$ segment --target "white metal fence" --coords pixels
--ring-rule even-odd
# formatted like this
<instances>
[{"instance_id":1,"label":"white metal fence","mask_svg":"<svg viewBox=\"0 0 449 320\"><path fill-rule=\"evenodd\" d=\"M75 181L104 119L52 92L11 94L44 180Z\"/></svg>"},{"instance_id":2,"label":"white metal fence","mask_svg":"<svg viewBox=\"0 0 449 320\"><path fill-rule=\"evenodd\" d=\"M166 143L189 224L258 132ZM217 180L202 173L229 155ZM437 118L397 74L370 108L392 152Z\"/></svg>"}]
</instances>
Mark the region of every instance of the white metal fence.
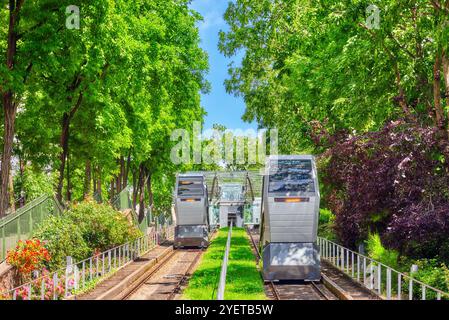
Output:
<instances>
[{"instance_id":1,"label":"white metal fence","mask_svg":"<svg viewBox=\"0 0 449 320\"><path fill-rule=\"evenodd\" d=\"M387 300L434 300L449 299L449 294L415 279L410 275L402 273L366 256L348 249L340 245L326 239L318 237L318 242L321 258L329 262L367 288Z\"/></svg>"},{"instance_id":2,"label":"white metal fence","mask_svg":"<svg viewBox=\"0 0 449 320\"><path fill-rule=\"evenodd\" d=\"M66 267L55 272L51 272L44 271L39 276L35 276L33 280L20 286L6 292L0 294L0 299L19 300L61 300L77 294L81 293L87 289L92 289L101 280L112 274L135 259L143 255L156 246L168 239L172 239L174 234L174 230L173 226L160 226L158 230L154 230L148 234L132 242L119 246L98 254L80 262L72 263L68 263Z\"/></svg>"}]
</instances>

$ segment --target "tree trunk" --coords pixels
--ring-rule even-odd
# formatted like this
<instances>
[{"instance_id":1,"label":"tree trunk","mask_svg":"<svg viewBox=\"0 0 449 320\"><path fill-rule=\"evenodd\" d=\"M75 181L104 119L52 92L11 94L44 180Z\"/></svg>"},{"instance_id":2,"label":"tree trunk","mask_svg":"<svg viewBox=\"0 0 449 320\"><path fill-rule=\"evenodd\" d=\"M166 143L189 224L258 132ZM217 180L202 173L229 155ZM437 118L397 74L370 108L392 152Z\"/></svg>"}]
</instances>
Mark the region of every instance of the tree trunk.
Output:
<instances>
[{"instance_id":1,"label":"tree trunk","mask_svg":"<svg viewBox=\"0 0 449 320\"><path fill-rule=\"evenodd\" d=\"M145 206L144 202L145 196L145 169L143 165L143 164L140 165L139 184L139 208L138 217L139 223L142 222L145 217Z\"/></svg>"},{"instance_id":2,"label":"tree trunk","mask_svg":"<svg viewBox=\"0 0 449 320\"><path fill-rule=\"evenodd\" d=\"M99 165L97 168L97 175L96 179L97 183L97 190L99 197L99 198L102 203L102 187L101 172L101 168Z\"/></svg>"},{"instance_id":3,"label":"tree trunk","mask_svg":"<svg viewBox=\"0 0 449 320\"><path fill-rule=\"evenodd\" d=\"M84 193L83 198L86 199L89 195L91 191L91 164L90 160L86 160L85 169L85 176L84 189Z\"/></svg>"},{"instance_id":4,"label":"tree trunk","mask_svg":"<svg viewBox=\"0 0 449 320\"><path fill-rule=\"evenodd\" d=\"M70 165L69 156L69 152L67 149L67 161L66 159L67 165L67 185L66 196L67 202L70 202L71 200L71 193L72 195L71 188L72 190L70 175Z\"/></svg>"},{"instance_id":5,"label":"tree trunk","mask_svg":"<svg viewBox=\"0 0 449 320\"><path fill-rule=\"evenodd\" d=\"M62 150L60 157L60 162L59 175L57 189L57 198L61 204L62 202L62 193L65 167L68 151L69 129L70 121L68 113L64 113L62 121L62 127L60 139L60 146Z\"/></svg>"},{"instance_id":6,"label":"tree trunk","mask_svg":"<svg viewBox=\"0 0 449 320\"><path fill-rule=\"evenodd\" d=\"M10 171L10 165L12 154L12 150L15 128L15 122L17 107L17 105L14 100L14 92L9 88L5 91L1 91L4 115L4 125L3 144L4 142L2 157L0 183L0 217L4 216L8 207L8 195L7 195ZM14 1L16 0L9 0L9 21L7 38L6 61L6 68L11 71L14 69L15 61L15 57L17 49L17 37L16 28L19 18L19 14L24 0Z\"/></svg>"},{"instance_id":7,"label":"tree trunk","mask_svg":"<svg viewBox=\"0 0 449 320\"><path fill-rule=\"evenodd\" d=\"M137 174L136 170L133 170L133 205L134 211L136 208L137 203L137 199L138 187Z\"/></svg>"},{"instance_id":8,"label":"tree trunk","mask_svg":"<svg viewBox=\"0 0 449 320\"><path fill-rule=\"evenodd\" d=\"M113 199L115 195L114 188L115 184L115 180L116 179L112 178L110 184L110 200L114 200Z\"/></svg>"},{"instance_id":9,"label":"tree trunk","mask_svg":"<svg viewBox=\"0 0 449 320\"><path fill-rule=\"evenodd\" d=\"M13 141L14 137L14 129L16 113L17 108L13 100L12 93L13 92L9 91L3 95L4 124L4 134L3 139L4 143L3 150L1 168L1 177L0 200L0 217L4 216L8 207L8 189L10 170L10 166L12 154Z\"/></svg>"},{"instance_id":10,"label":"tree trunk","mask_svg":"<svg viewBox=\"0 0 449 320\"><path fill-rule=\"evenodd\" d=\"M131 150L130 148L128 155L125 169L124 178L124 185L127 186L128 184L128 179L130 167L131 159Z\"/></svg>"},{"instance_id":11,"label":"tree trunk","mask_svg":"<svg viewBox=\"0 0 449 320\"><path fill-rule=\"evenodd\" d=\"M147 189L149 201L148 199L148 205L151 209L152 205L153 207L154 197L152 189L152 175L148 170L147 173Z\"/></svg>"},{"instance_id":12,"label":"tree trunk","mask_svg":"<svg viewBox=\"0 0 449 320\"><path fill-rule=\"evenodd\" d=\"M19 208L23 207L25 205L26 201L26 196L24 191L23 188L24 173L25 167L24 162L21 156L19 156L19 170L21 185L20 191L20 195Z\"/></svg>"},{"instance_id":13,"label":"tree trunk","mask_svg":"<svg viewBox=\"0 0 449 320\"><path fill-rule=\"evenodd\" d=\"M123 157L120 157L120 190L122 190L126 187L125 180L125 162Z\"/></svg>"},{"instance_id":14,"label":"tree trunk","mask_svg":"<svg viewBox=\"0 0 449 320\"><path fill-rule=\"evenodd\" d=\"M445 86L445 95L446 107L449 107L449 57L445 51L443 54L442 62L443 68L443 75ZM448 140L449 138L449 124L448 122L447 134L448 132ZM447 117L449 123L449 121L449 109L447 109L448 111Z\"/></svg>"},{"instance_id":15,"label":"tree trunk","mask_svg":"<svg viewBox=\"0 0 449 320\"><path fill-rule=\"evenodd\" d=\"M11 173L9 176L9 200L11 211L11 213L14 213L16 210L14 194L14 187L13 180L13 176Z\"/></svg>"},{"instance_id":16,"label":"tree trunk","mask_svg":"<svg viewBox=\"0 0 449 320\"><path fill-rule=\"evenodd\" d=\"M436 124L439 129L443 129L444 119L444 115L441 102L441 65L442 65L440 53L437 53L435 60L434 67L434 81L433 85L434 101Z\"/></svg>"},{"instance_id":17,"label":"tree trunk","mask_svg":"<svg viewBox=\"0 0 449 320\"><path fill-rule=\"evenodd\" d=\"M92 172L92 179L93 193L96 193L97 191L97 187L96 174L95 167L94 165L94 170Z\"/></svg>"},{"instance_id":18,"label":"tree trunk","mask_svg":"<svg viewBox=\"0 0 449 320\"><path fill-rule=\"evenodd\" d=\"M83 94L84 93L80 92L76 103L70 111L71 112L64 112L62 120L61 127L60 146L62 150L60 156L60 162L59 175L57 189L57 198L62 204L62 194L64 175L65 164L67 159L68 153L69 136L70 132L69 133L70 124L71 120L81 105L83 98Z\"/></svg>"}]
</instances>

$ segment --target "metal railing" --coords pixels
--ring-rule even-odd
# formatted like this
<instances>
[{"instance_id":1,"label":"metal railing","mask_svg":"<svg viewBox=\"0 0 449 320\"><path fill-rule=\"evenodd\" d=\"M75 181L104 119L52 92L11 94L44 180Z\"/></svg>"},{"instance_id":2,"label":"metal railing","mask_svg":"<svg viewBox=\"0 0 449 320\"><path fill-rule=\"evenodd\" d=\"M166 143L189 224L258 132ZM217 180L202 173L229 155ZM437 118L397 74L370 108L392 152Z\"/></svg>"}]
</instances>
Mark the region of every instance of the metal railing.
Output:
<instances>
[{"instance_id":1,"label":"metal railing","mask_svg":"<svg viewBox=\"0 0 449 320\"><path fill-rule=\"evenodd\" d=\"M381 297L388 300L434 300L449 299L449 294L413 278L413 275L409 275L398 271L386 265L361 254L346 248L338 244L324 238L318 237L317 241L319 248L321 257L329 262L358 282Z\"/></svg>"},{"instance_id":2,"label":"metal railing","mask_svg":"<svg viewBox=\"0 0 449 320\"><path fill-rule=\"evenodd\" d=\"M228 234L225 250L223 259L221 267L220 277L218 286L217 295L217 300L224 300L225 287L226 283L227 268L228 266L229 254L231 241L233 224L231 223Z\"/></svg>"},{"instance_id":3,"label":"metal railing","mask_svg":"<svg viewBox=\"0 0 449 320\"><path fill-rule=\"evenodd\" d=\"M157 245L163 242L173 236L173 226L164 226L134 241L119 246L98 254L82 261L74 263L69 263L66 267L51 273L44 271L44 273L27 283L3 293L0 294L0 299L19 300L60 300L69 298L80 294L87 289L92 289L97 283L146 253Z\"/></svg>"},{"instance_id":4,"label":"metal railing","mask_svg":"<svg viewBox=\"0 0 449 320\"><path fill-rule=\"evenodd\" d=\"M46 217L51 214L61 214L63 210L54 196L41 196L16 211L15 213L11 214L0 220L0 263L6 258L6 253L17 245L19 240L25 240L30 238L35 227Z\"/></svg>"}]
</instances>

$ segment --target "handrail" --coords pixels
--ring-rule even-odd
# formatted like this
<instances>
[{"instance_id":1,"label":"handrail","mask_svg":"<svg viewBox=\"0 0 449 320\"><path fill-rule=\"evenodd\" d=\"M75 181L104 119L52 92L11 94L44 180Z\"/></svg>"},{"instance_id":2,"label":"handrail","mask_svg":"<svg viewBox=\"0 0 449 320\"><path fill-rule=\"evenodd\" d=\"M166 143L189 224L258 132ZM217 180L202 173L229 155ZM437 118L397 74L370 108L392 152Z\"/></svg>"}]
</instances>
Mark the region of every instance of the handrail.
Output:
<instances>
[{"instance_id":1,"label":"handrail","mask_svg":"<svg viewBox=\"0 0 449 320\"><path fill-rule=\"evenodd\" d=\"M414 287L415 283L420 286L421 300L426 300L430 290L436 295L436 299L439 300L443 297L449 298L449 293L443 291L416 279L411 276L396 270L382 263L357 252L353 251L325 238L317 237L321 257L323 258L350 276L365 287L388 300L393 299L393 293L396 293L396 299L401 300L404 298L404 291L408 291L408 299L412 301L415 296ZM403 290L404 280L408 281L408 286L407 290ZM382 280L382 269L384 269L386 276ZM391 281L394 275L398 282ZM396 292L393 292L394 285L396 288ZM366 285L367 280L369 280L369 285ZM372 278L367 278L370 274Z\"/></svg>"},{"instance_id":2,"label":"handrail","mask_svg":"<svg viewBox=\"0 0 449 320\"><path fill-rule=\"evenodd\" d=\"M221 268L220 278L218 286L217 295L217 300L224 300L225 287L226 283L226 278L228 263L229 255L231 240L233 224L232 221L230 227L228 234L223 260Z\"/></svg>"}]
</instances>

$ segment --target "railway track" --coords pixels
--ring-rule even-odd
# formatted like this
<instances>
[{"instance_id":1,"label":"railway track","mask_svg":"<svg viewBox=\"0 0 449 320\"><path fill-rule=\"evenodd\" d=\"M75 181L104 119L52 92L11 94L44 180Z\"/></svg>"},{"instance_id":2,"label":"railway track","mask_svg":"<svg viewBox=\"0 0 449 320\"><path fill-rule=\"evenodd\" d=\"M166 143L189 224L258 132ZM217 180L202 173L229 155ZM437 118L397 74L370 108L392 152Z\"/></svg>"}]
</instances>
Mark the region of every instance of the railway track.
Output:
<instances>
[{"instance_id":1,"label":"railway track","mask_svg":"<svg viewBox=\"0 0 449 320\"><path fill-rule=\"evenodd\" d=\"M203 252L201 249L193 249L191 250L175 250L172 252L136 281L131 286L120 298L122 300L174 300L181 292L183 287L191 275Z\"/></svg>"},{"instance_id":2,"label":"railway track","mask_svg":"<svg viewBox=\"0 0 449 320\"><path fill-rule=\"evenodd\" d=\"M337 297L324 287L323 283L311 282L283 282L265 281L264 279L267 296L275 300L337 300ZM262 258L258 248L258 240L259 234L247 229L247 231L255 254L257 265Z\"/></svg>"}]
</instances>

